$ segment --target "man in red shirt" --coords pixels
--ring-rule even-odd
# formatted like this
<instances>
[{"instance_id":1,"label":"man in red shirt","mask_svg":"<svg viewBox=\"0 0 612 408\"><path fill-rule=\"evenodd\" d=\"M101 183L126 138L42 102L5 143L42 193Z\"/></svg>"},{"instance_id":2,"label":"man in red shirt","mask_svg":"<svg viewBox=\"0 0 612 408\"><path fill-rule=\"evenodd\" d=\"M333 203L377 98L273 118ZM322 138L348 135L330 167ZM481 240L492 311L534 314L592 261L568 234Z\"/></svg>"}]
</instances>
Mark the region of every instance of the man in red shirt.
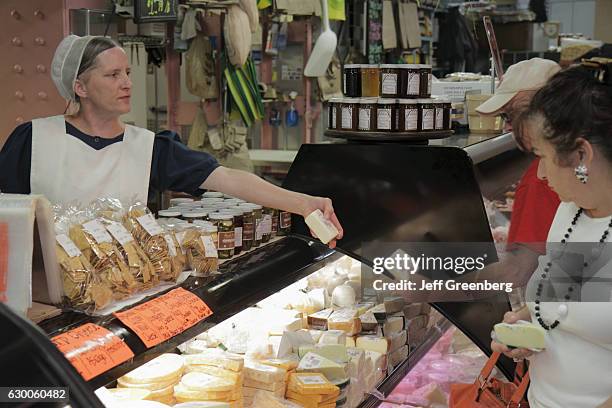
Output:
<instances>
[{"instance_id":1,"label":"man in red shirt","mask_svg":"<svg viewBox=\"0 0 612 408\"><path fill-rule=\"evenodd\" d=\"M560 201L556 193L549 188L547 183L537 177L539 159L535 158L522 177L515 193L507 244L508 260L522 265L519 280L526 283L537 264L537 255L544 254L548 233ZM505 120L505 131L511 132L520 150L531 154L532 147L528 136L523 133L521 125L533 96L549 79L562 68L555 62L538 58L520 62L509 67L493 97L478 107L477 111L483 115L501 115Z\"/></svg>"}]
</instances>

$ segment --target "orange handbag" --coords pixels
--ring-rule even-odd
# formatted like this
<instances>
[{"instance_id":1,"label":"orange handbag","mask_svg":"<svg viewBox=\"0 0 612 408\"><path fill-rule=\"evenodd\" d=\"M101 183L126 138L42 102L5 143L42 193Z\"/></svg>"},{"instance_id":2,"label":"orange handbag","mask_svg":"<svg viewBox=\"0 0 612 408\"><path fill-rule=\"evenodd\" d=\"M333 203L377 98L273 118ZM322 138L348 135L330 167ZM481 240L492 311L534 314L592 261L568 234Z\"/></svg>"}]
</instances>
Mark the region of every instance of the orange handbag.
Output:
<instances>
[{"instance_id":1,"label":"orange handbag","mask_svg":"<svg viewBox=\"0 0 612 408\"><path fill-rule=\"evenodd\" d=\"M493 353L483 368L476 380L473 384L452 384L449 399L449 408L528 408L529 404L524 397L529 383L529 372L525 373L524 364L523 362L518 363L515 373L515 377L513 382L505 382L495 378L491 378L491 373L501 353Z\"/></svg>"}]
</instances>

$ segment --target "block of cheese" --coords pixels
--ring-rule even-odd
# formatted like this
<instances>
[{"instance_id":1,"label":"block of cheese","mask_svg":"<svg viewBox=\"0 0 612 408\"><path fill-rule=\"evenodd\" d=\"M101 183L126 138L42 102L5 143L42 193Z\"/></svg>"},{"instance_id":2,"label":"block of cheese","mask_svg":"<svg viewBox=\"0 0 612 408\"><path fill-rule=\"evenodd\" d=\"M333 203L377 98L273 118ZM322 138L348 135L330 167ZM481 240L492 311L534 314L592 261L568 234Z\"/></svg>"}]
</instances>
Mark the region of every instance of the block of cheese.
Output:
<instances>
[{"instance_id":1,"label":"block of cheese","mask_svg":"<svg viewBox=\"0 0 612 408\"><path fill-rule=\"evenodd\" d=\"M328 319L328 330L341 330L345 332L348 336L353 336L361 332L361 322L357 315L357 309L345 308L334 312Z\"/></svg>"},{"instance_id":2,"label":"block of cheese","mask_svg":"<svg viewBox=\"0 0 612 408\"><path fill-rule=\"evenodd\" d=\"M401 363L408 358L408 353L409 349L407 345L404 345L395 351L391 352L388 357L388 364L394 368L398 366Z\"/></svg>"},{"instance_id":3,"label":"block of cheese","mask_svg":"<svg viewBox=\"0 0 612 408\"><path fill-rule=\"evenodd\" d=\"M346 346L342 345L332 344L316 344L318 345L305 346L301 346L298 355L302 359L308 352L313 352L321 356L333 361L341 364L349 362L349 358L347 353Z\"/></svg>"},{"instance_id":4,"label":"block of cheese","mask_svg":"<svg viewBox=\"0 0 612 408\"><path fill-rule=\"evenodd\" d=\"M340 364L314 353L310 352L303 357L300 362L297 369L298 372L317 372L322 374L330 381L347 378L346 364Z\"/></svg>"},{"instance_id":5,"label":"block of cheese","mask_svg":"<svg viewBox=\"0 0 612 408\"><path fill-rule=\"evenodd\" d=\"M521 321L513 324L503 323L499 323L494 326L495 335L497 341L509 346L531 349L544 349L546 345L545 336L545 330L538 325L525 321Z\"/></svg>"},{"instance_id":6,"label":"block of cheese","mask_svg":"<svg viewBox=\"0 0 612 408\"><path fill-rule=\"evenodd\" d=\"M329 330L322 333L318 343L321 344L337 344L346 345L346 335L344 331L338 330Z\"/></svg>"},{"instance_id":7,"label":"block of cheese","mask_svg":"<svg viewBox=\"0 0 612 408\"><path fill-rule=\"evenodd\" d=\"M234 391L222 391L218 392L214 391L207 392L209 391L194 390L186 387L181 383L177 384L179 385L174 386L174 395L177 400L181 399L188 401L196 401L201 400L210 401L210 400L227 402L231 400L234 395Z\"/></svg>"},{"instance_id":8,"label":"block of cheese","mask_svg":"<svg viewBox=\"0 0 612 408\"><path fill-rule=\"evenodd\" d=\"M237 372L241 370L244 364L244 358L240 355L226 352L218 348L210 348L201 353L184 356L186 365L207 365L214 366Z\"/></svg>"},{"instance_id":9,"label":"block of cheese","mask_svg":"<svg viewBox=\"0 0 612 408\"><path fill-rule=\"evenodd\" d=\"M422 343L427 333L428 328L420 328L422 329L414 330L412 331L408 330L408 343L413 346L416 346Z\"/></svg>"},{"instance_id":10,"label":"block of cheese","mask_svg":"<svg viewBox=\"0 0 612 408\"><path fill-rule=\"evenodd\" d=\"M191 372L186 374L181 378L180 383L185 387L191 390L199 390L207 392L213 392L232 391L236 386L238 382L225 378L223 378L200 372Z\"/></svg>"},{"instance_id":11,"label":"block of cheese","mask_svg":"<svg viewBox=\"0 0 612 408\"><path fill-rule=\"evenodd\" d=\"M314 330L310 329L312 330L308 330L315 343L318 343L320 339L323 332L322 330Z\"/></svg>"},{"instance_id":12,"label":"block of cheese","mask_svg":"<svg viewBox=\"0 0 612 408\"><path fill-rule=\"evenodd\" d=\"M259 360L259 363L280 368L286 371L290 371L296 369L299 363L299 358L296 354L292 354L283 358Z\"/></svg>"},{"instance_id":13,"label":"block of cheese","mask_svg":"<svg viewBox=\"0 0 612 408\"><path fill-rule=\"evenodd\" d=\"M333 309L329 308L330 309L325 309L313 314L308 316L308 324L311 329L322 330L328 330L328 318L333 314Z\"/></svg>"},{"instance_id":14,"label":"block of cheese","mask_svg":"<svg viewBox=\"0 0 612 408\"><path fill-rule=\"evenodd\" d=\"M287 373L285 369L264 364L250 360L246 360L244 364L244 378L253 380L263 382L273 383L274 382L280 382L285 380Z\"/></svg>"},{"instance_id":15,"label":"block of cheese","mask_svg":"<svg viewBox=\"0 0 612 408\"><path fill-rule=\"evenodd\" d=\"M282 381L270 383L257 381L250 379L245 379L243 383L243 387L256 388L272 392L277 391L282 389L284 391L286 387L286 382Z\"/></svg>"},{"instance_id":16,"label":"block of cheese","mask_svg":"<svg viewBox=\"0 0 612 408\"><path fill-rule=\"evenodd\" d=\"M411 330L416 330L424 328L427 326L428 319L428 315L419 315L415 317L406 321L406 329Z\"/></svg>"},{"instance_id":17,"label":"block of cheese","mask_svg":"<svg viewBox=\"0 0 612 408\"><path fill-rule=\"evenodd\" d=\"M174 388L174 384L169 386L163 389L152 391L147 399L152 400L158 400L158 401L162 398L168 397L173 395Z\"/></svg>"},{"instance_id":18,"label":"block of cheese","mask_svg":"<svg viewBox=\"0 0 612 408\"><path fill-rule=\"evenodd\" d=\"M397 350L403 346L407 343L407 333L406 329L401 331L393 334L388 337L389 341L389 352L393 352Z\"/></svg>"},{"instance_id":19,"label":"block of cheese","mask_svg":"<svg viewBox=\"0 0 612 408\"><path fill-rule=\"evenodd\" d=\"M167 387L172 386L178 383L180 379L180 376L172 378L160 382L150 383L131 383L126 381L121 377L117 379L118 387L121 388L139 388L146 389L150 391L156 391L167 388Z\"/></svg>"},{"instance_id":20,"label":"block of cheese","mask_svg":"<svg viewBox=\"0 0 612 408\"><path fill-rule=\"evenodd\" d=\"M372 302L360 302L355 305L354 308L357 309L357 316L361 316L368 311L374 307L376 305Z\"/></svg>"},{"instance_id":21,"label":"block of cheese","mask_svg":"<svg viewBox=\"0 0 612 408\"><path fill-rule=\"evenodd\" d=\"M168 353L161 355L119 378L120 379L127 383L136 384L166 382L174 379L180 376L183 372L185 360L181 355Z\"/></svg>"},{"instance_id":22,"label":"block of cheese","mask_svg":"<svg viewBox=\"0 0 612 408\"><path fill-rule=\"evenodd\" d=\"M384 371L386 366L386 355L375 351L366 350L365 353L366 360L370 361L372 367L372 371Z\"/></svg>"},{"instance_id":23,"label":"block of cheese","mask_svg":"<svg viewBox=\"0 0 612 408\"><path fill-rule=\"evenodd\" d=\"M339 395L340 389L331 383L322 373L299 373L290 373L288 385L288 390L301 394L307 395L326 394L334 394Z\"/></svg>"},{"instance_id":24,"label":"block of cheese","mask_svg":"<svg viewBox=\"0 0 612 408\"><path fill-rule=\"evenodd\" d=\"M276 358L282 358L288 356L286 355L297 353L300 347L304 345L314 345L315 343L310 333L306 330L301 330L294 332L284 332L277 350Z\"/></svg>"},{"instance_id":25,"label":"block of cheese","mask_svg":"<svg viewBox=\"0 0 612 408\"><path fill-rule=\"evenodd\" d=\"M241 382L243 377L242 373L213 366L203 365L187 365L184 371L188 373L193 372L198 372L203 373L230 380L236 383Z\"/></svg>"},{"instance_id":26,"label":"block of cheese","mask_svg":"<svg viewBox=\"0 0 612 408\"><path fill-rule=\"evenodd\" d=\"M310 394L312 395L298 393L291 390L287 390L286 395L287 398L303 405L313 405L318 406L323 400L323 394Z\"/></svg>"},{"instance_id":27,"label":"block of cheese","mask_svg":"<svg viewBox=\"0 0 612 408\"><path fill-rule=\"evenodd\" d=\"M230 404L226 402L208 401L197 401L193 402L180 403L173 406L175 408L230 408Z\"/></svg>"},{"instance_id":28,"label":"block of cheese","mask_svg":"<svg viewBox=\"0 0 612 408\"><path fill-rule=\"evenodd\" d=\"M357 348L347 348L347 353L349 356L348 370L354 372L349 372L349 378L356 378L367 368L365 362L366 358L365 357L365 351L361 349Z\"/></svg>"},{"instance_id":29,"label":"block of cheese","mask_svg":"<svg viewBox=\"0 0 612 408\"><path fill-rule=\"evenodd\" d=\"M373 333L377 332L379 326L378 321L375 317L374 314L370 311L369 311L360 316L362 331L363 332Z\"/></svg>"},{"instance_id":30,"label":"block of cheese","mask_svg":"<svg viewBox=\"0 0 612 408\"><path fill-rule=\"evenodd\" d=\"M326 218L321 210L317 209L310 214L304 219L306 223L319 239L322 243L326 244L336 237L338 235L338 231L334 225Z\"/></svg>"},{"instance_id":31,"label":"block of cheese","mask_svg":"<svg viewBox=\"0 0 612 408\"><path fill-rule=\"evenodd\" d=\"M405 322L403 316L388 316L382 327L382 332L384 336L389 336L393 334L398 333L403 330L404 330L404 326Z\"/></svg>"},{"instance_id":32,"label":"block of cheese","mask_svg":"<svg viewBox=\"0 0 612 408\"><path fill-rule=\"evenodd\" d=\"M378 305L377 305L371 309L370 310L374 315L376 319L378 322L382 322L386 320L387 315L386 311L385 306L384 304L380 304Z\"/></svg>"},{"instance_id":33,"label":"block of cheese","mask_svg":"<svg viewBox=\"0 0 612 408\"><path fill-rule=\"evenodd\" d=\"M252 408L302 408L302 406L282 398L278 398L266 393L262 392L258 392L253 399Z\"/></svg>"},{"instance_id":34,"label":"block of cheese","mask_svg":"<svg viewBox=\"0 0 612 408\"><path fill-rule=\"evenodd\" d=\"M346 339L346 347L355 347L356 345L356 337L354 336L347 336Z\"/></svg>"},{"instance_id":35,"label":"block of cheese","mask_svg":"<svg viewBox=\"0 0 612 408\"><path fill-rule=\"evenodd\" d=\"M406 320L412 319L420 314L421 314L422 304L420 303L414 303L410 304L407 304L403 309L403 313Z\"/></svg>"},{"instance_id":36,"label":"block of cheese","mask_svg":"<svg viewBox=\"0 0 612 408\"><path fill-rule=\"evenodd\" d=\"M389 339L383 337L371 336L368 335L364 336L357 336L356 347L368 351L374 351L382 354L386 354L389 352L389 348L390 344Z\"/></svg>"},{"instance_id":37,"label":"block of cheese","mask_svg":"<svg viewBox=\"0 0 612 408\"><path fill-rule=\"evenodd\" d=\"M242 390L243 390L243 395L247 397L254 397L256 393L261 391L269 394L275 397L284 397L285 391L285 387L272 391L249 387L244 386Z\"/></svg>"},{"instance_id":38,"label":"block of cheese","mask_svg":"<svg viewBox=\"0 0 612 408\"><path fill-rule=\"evenodd\" d=\"M325 288L319 288L308 291L308 296L314 306L317 310L321 310L325 309L328 302L328 298L329 296Z\"/></svg>"},{"instance_id":39,"label":"block of cheese","mask_svg":"<svg viewBox=\"0 0 612 408\"><path fill-rule=\"evenodd\" d=\"M210 344L212 344L208 341L204 340L197 340L197 339L191 341L187 343L184 353L185 354L197 354L202 352L209 348L211 348ZM217 346L212 346L215 347Z\"/></svg>"},{"instance_id":40,"label":"block of cheese","mask_svg":"<svg viewBox=\"0 0 612 408\"><path fill-rule=\"evenodd\" d=\"M386 297L384 300L385 313L390 314L396 313L402 311L405 305L405 300L401 297Z\"/></svg>"}]
</instances>

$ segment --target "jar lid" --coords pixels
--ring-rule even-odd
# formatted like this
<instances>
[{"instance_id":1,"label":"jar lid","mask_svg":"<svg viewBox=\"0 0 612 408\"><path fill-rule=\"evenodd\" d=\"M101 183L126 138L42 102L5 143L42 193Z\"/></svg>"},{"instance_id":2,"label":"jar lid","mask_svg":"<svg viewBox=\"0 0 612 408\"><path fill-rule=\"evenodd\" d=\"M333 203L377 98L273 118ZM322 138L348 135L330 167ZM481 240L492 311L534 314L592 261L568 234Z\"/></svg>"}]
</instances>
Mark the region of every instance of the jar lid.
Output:
<instances>
[{"instance_id":1,"label":"jar lid","mask_svg":"<svg viewBox=\"0 0 612 408\"><path fill-rule=\"evenodd\" d=\"M219 197L205 197L200 200L201 203L213 203L222 202L224 201L223 198Z\"/></svg>"},{"instance_id":2,"label":"jar lid","mask_svg":"<svg viewBox=\"0 0 612 408\"><path fill-rule=\"evenodd\" d=\"M344 98L335 97L333 97L328 100L328 103L342 103L343 99Z\"/></svg>"},{"instance_id":3,"label":"jar lid","mask_svg":"<svg viewBox=\"0 0 612 408\"><path fill-rule=\"evenodd\" d=\"M379 68L379 65L377 64L363 64L362 67L365 68Z\"/></svg>"},{"instance_id":4,"label":"jar lid","mask_svg":"<svg viewBox=\"0 0 612 408\"><path fill-rule=\"evenodd\" d=\"M396 99L388 98L378 98L377 104L378 103L379 105L383 104L386 105L390 104L394 104L396 103Z\"/></svg>"},{"instance_id":5,"label":"jar lid","mask_svg":"<svg viewBox=\"0 0 612 408\"><path fill-rule=\"evenodd\" d=\"M233 216L231 214L221 213L217 212L217 213L210 214L209 217L212 220L218 220L222 221L233 220Z\"/></svg>"},{"instance_id":6,"label":"jar lid","mask_svg":"<svg viewBox=\"0 0 612 408\"><path fill-rule=\"evenodd\" d=\"M180 202L175 204L176 207L183 209L187 208L191 208L198 205L194 202Z\"/></svg>"},{"instance_id":7,"label":"jar lid","mask_svg":"<svg viewBox=\"0 0 612 408\"><path fill-rule=\"evenodd\" d=\"M171 210L161 210L159 211L158 212L158 217L177 217L181 216L181 211Z\"/></svg>"},{"instance_id":8,"label":"jar lid","mask_svg":"<svg viewBox=\"0 0 612 408\"><path fill-rule=\"evenodd\" d=\"M220 192L210 191L208 191L203 194L203 197L208 198L223 198L224 194Z\"/></svg>"},{"instance_id":9,"label":"jar lid","mask_svg":"<svg viewBox=\"0 0 612 408\"><path fill-rule=\"evenodd\" d=\"M380 67L382 69L387 69L391 68L391 69L395 68L399 68L399 65L397 64L380 64L379 68Z\"/></svg>"},{"instance_id":10,"label":"jar lid","mask_svg":"<svg viewBox=\"0 0 612 408\"><path fill-rule=\"evenodd\" d=\"M193 211L187 211L182 213L182 216L185 218L200 218L205 217L209 214L207 212L203 211L195 210L191 210Z\"/></svg>"},{"instance_id":11,"label":"jar lid","mask_svg":"<svg viewBox=\"0 0 612 408\"><path fill-rule=\"evenodd\" d=\"M233 208L220 211L221 213L230 214L234 216L241 216L245 213L244 209L243 209L235 207Z\"/></svg>"},{"instance_id":12,"label":"jar lid","mask_svg":"<svg viewBox=\"0 0 612 408\"><path fill-rule=\"evenodd\" d=\"M344 97L346 98L342 98L342 102L341 103L349 104L352 103L358 103L360 99L361 98L349 97Z\"/></svg>"},{"instance_id":13,"label":"jar lid","mask_svg":"<svg viewBox=\"0 0 612 408\"><path fill-rule=\"evenodd\" d=\"M364 98L360 98L358 102L360 104L376 104L378 100L378 98L374 97L368 97Z\"/></svg>"},{"instance_id":14,"label":"jar lid","mask_svg":"<svg viewBox=\"0 0 612 408\"><path fill-rule=\"evenodd\" d=\"M424 69L432 70L432 66L431 65L423 64L418 64L419 68Z\"/></svg>"},{"instance_id":15,"label":"jar lid","mask_svg":"<svg viewBox=\"0 0 612 408\"><path fill-rule=\"evenodd\" d=\"M424 98L426 99L418 99L418 102L421 104L430 104L434 103L434 100L429 98Z\"/></svg>"},{"instance_id":16,"label":"jar lid","mask_svg":"<svg viewBox=\"0 0 612 408\"><path fill-rule=\"evenodd\" d=\"M359 68L363 65L359 64L345 64L344 67L346 69L352 69Z\"/></svg>"},{"instance_id":17,"label":"jar lid","mask_svg":"<svg viewBox=\"0 0 612 408\"><path fill-rule=\"evenodd\" d=\"M436 96L433 98L437 101L435 102L444 103L451 103L451 99L449 96L443 95L439 95L441 96Z\"/></svg>"},{"instance_id":18,"label":"jar lid","mask_svg":"<svg viewBox=\"0 0 612 408\"><path fill-rule=\"evenodd\" d=\"M194 199L190 198L173 198L169 201L171 205L181 203L189 203L194 201Z\"/></svg>"},{"instance_id":19,"label":"jar lid","mask_svg":"<svg viewBox=\"0 0 612 408\"><path fill-rule=\"evenodd\" d=\"M254 210L262 210L263 208L263 206L257 204L251 203L249 203L250 207Z\"/></svg>"},{"instance_id":20,"label":"jar lid","mask_svg":"<svg viewBox=\"0 0 612 408\"><path fill-rule=\"evenodd\" d=\"M416 69L420 68L420 65L418 64L399 64L398 66L403 69Z\"/></svg>"},{"instance_id":21,"label":"jar lid","mask_svg":"<svg viewBox=\"0 0 612 408\"><path fill-rule=\"evenodd\" d=\"M419 100L417 99L399 99L396 101L400 104L409 105L415 105L419 103Z\"/></svg>"}]
</instances>

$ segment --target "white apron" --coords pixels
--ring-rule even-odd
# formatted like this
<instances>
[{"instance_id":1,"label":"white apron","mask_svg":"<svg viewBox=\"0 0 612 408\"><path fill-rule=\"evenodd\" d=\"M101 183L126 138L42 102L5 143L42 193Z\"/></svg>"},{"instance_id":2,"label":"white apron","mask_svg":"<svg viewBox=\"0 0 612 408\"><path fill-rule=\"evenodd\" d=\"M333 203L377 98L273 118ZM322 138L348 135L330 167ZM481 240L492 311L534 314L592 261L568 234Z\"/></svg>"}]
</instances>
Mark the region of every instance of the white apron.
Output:
<instances>
[{"instance_id":1,"label":"white apron","mask_svg":"<svg viewBox=\"0 0 612 408\"><path fill-rule=\"evenodd\" d=\"M55 116L46 118L32 120L32 150L30 184L32 194L44 194L53 204L68 204L77 202L85 206L98 198L107 197L119 199L129 205L136 200L146 204L147 200L154 139L154 133L146 129L126 125L122 142L114 143L100 150L95 150L79 139L66 133L64 116Z\"/></svg>"}]
</instances>

